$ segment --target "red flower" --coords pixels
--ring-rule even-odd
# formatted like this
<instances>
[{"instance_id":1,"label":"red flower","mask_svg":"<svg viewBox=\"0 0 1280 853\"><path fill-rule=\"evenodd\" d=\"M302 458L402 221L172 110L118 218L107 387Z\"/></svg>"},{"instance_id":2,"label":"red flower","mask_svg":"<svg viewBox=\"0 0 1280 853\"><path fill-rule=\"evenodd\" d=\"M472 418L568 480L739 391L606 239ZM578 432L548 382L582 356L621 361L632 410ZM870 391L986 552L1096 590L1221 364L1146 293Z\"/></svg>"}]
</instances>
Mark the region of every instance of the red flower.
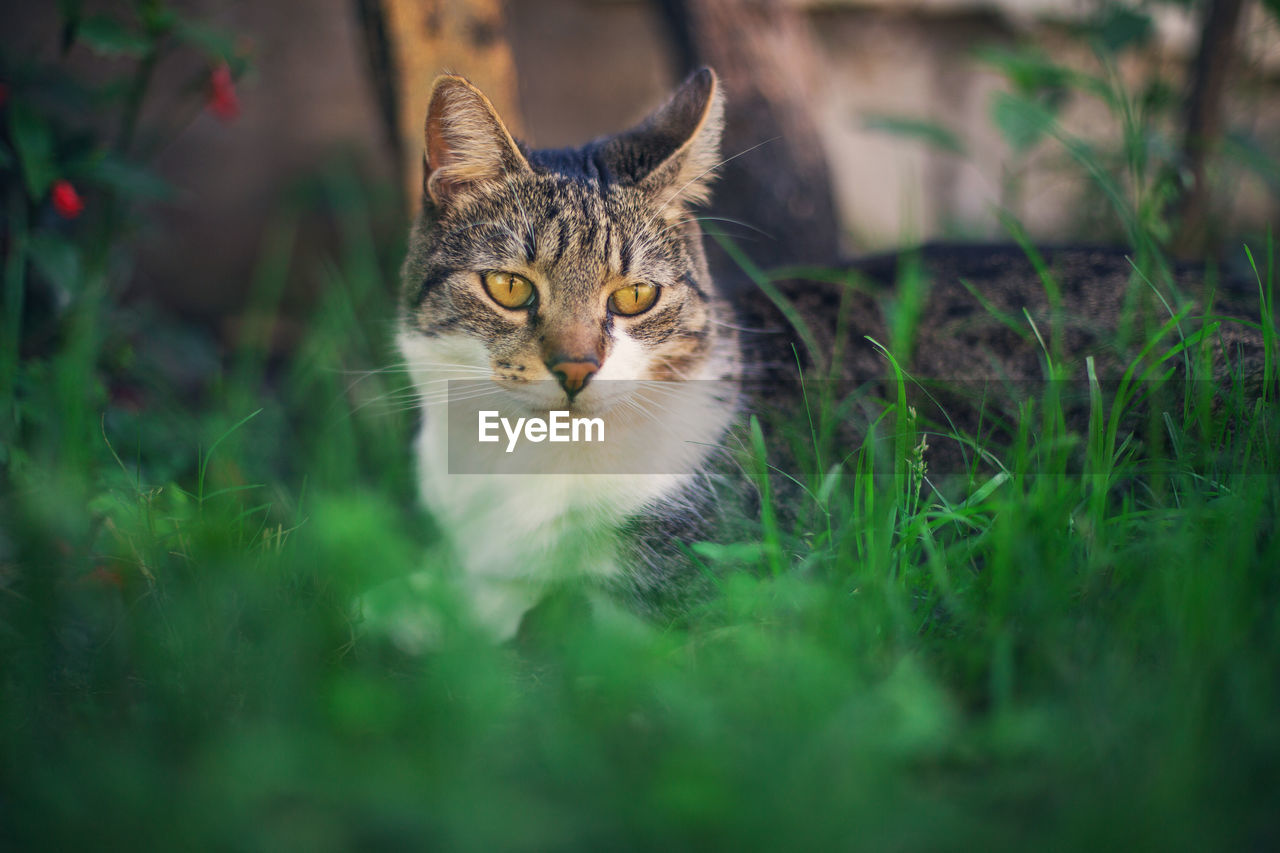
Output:
<instances>
[{"instance_id":1,"label":"red flower","mask_svg":"<svg viewBox=\"0 0 1280 853\"><path fill-rule=\"evenodd\" d=\"M54 208L59 215L66 219L74 219L82 213L84 208L84 203L74 186L68 181L63 179L56 181L53 185L51 193L51 200Z\"/></svg>"},{"instance_id":2,"label":"red flower","mask_svg":"<svg viewBox=\"0 0 1280 853\"><path fill-rule=\"evenodd\" d=\"M218 118L227 122L235 120L240 115L240 104L235 90L231 71L228 65L224 63L213 69L210 76L207 108Z\"/></svg>"},{"instance_id":3,"label":"red flower","mask_svg":"<svg viewBox=\"0 0 1280 853\"><path fill-rule=\"evenodd\" d=\"M9 93L9 88L6 83L0 82L0 106L3 106L7 101Z\"/></svg>"}]
</instances>

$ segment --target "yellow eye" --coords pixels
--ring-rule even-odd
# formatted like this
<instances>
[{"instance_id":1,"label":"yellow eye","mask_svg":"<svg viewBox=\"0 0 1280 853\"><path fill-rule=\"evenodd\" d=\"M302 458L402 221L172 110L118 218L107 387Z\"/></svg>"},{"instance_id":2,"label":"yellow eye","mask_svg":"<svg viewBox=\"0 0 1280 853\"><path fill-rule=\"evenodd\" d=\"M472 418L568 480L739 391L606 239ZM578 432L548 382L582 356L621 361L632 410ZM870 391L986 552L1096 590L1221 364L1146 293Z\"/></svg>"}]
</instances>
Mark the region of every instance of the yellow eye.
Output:
<instances>
[{"instance_id":1,"label":"yellow eye","mask_svg":"<svg viewBox=\"0 0 1280 853\"><path fill-rule=\"evenodd\" d=\"M490 271L482 274L482 282L486 291L495 302L504 307L511 309L527 308L534 301L535 291L531 281L513 273Z\"/></svg>"},{"instance_id":2,"label":"yellow eye","mask_svg":"<svg viewBox=\"0 0 1280 853\"><path fill-rule=\"evenodd\" d=\"M640 283L626 286L614 291L609 298L608 304L611 311L616 314L627 316L637 315L651 308L657 299L659 289L656 285L645 283Z\"/></svg>"}]
</instances>

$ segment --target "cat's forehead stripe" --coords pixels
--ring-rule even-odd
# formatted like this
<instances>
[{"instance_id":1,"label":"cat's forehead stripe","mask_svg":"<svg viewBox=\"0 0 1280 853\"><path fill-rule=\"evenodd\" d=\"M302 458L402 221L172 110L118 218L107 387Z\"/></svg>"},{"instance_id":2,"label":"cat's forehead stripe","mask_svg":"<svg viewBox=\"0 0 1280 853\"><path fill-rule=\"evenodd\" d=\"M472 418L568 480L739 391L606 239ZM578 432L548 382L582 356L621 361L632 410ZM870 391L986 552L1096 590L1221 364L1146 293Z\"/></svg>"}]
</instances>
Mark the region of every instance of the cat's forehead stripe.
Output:
<instances>
[{"instance_id":1,"label":"cat's forehead stripe","mask_svg":"<svg viewBox=\"0 0 1280 853\"><path fill-rule=\"evenodd\" d=\"M534 230L531 222L526 225L523 243L526 263L531 264L534 262L538 254Z\"/></svg>"},{"instance_id":2,"label":"cat's forehead stripe","mask_svg":"<svg viewBox=\"0 0 1280 853\"><path fill-rule=\"evenodd\" d=\"M538 178L530 182L511 182L502 193L485 199L444 227L441 261L457 269L521 267L541 268L561 282L590 293L609 277L629 279L633 274L663 280L668 273L678 278L686 274L683 252L661 231L654 233L642 202L628 189L579 180ZM431 287L426 281L419 292L420 300Z\"/></svg>"},{"instance_id":3,"label":"cat's forehead stripe","mask_svg":"<svg viewBox=\"0 0 1280 853\"><path fill-rule=\"evenodd\" d=\"M572 227L563 219L557 220L558 233L555 243L555 247L549 262L551 266L555 266L560 263L569 247L570 239L572 235Z\"/></svg>"},{"instance_id":4,"label":"cat's forehead stripe","mask_svg":"<svg viewBox=\"0 0 1280 853\"><path fill-rule=\"evenodd\" d=\"M624 277L629 274L632 257L631 241L627 237L626 232L624 228L619 241L619 258L618 269L619 275Z\"/></svg>"},{"instance_id":5,"label":"cat's forehead stripe","mask_svg":"<svg viewBox=\"0 0 1280 853\"><path fill-rule=\"evenodd\" d=\"M634 228L627 206L611 196L602 194L597 185L578 181L565 181L543 188L544 194L532 208L535 212L534 254L525 259L532 265L539 263L555 269L563 264L601 266L618 275L625 276L630 273L635 259L635 250L631 233Z\"/></svg>"},{"instance_id":6,"label":"cat's forehead stripe","mask_svg":"<svg viewBox=\"0 0 1280 853\"><path fill-rule=\"evenodd\" d=\"M616 246L615 231L611 219L605 219L604 257L610 270L617 270L619 265L616 260L615 250Z\"/></svg>"},{"instance_id":7,"label":"cat's forehead stripe","mask_svg":"<svg viewBox=\"0 0 1280 853\"><path fill-rule=\"evenodd\" d=\"M579 202L582 220L580 224L581 230L580 251L584 253L591 252L596 242L598 229L597 220L591 209L591 199L587 193L579 193Z\"/></svg>"}]
</instances>

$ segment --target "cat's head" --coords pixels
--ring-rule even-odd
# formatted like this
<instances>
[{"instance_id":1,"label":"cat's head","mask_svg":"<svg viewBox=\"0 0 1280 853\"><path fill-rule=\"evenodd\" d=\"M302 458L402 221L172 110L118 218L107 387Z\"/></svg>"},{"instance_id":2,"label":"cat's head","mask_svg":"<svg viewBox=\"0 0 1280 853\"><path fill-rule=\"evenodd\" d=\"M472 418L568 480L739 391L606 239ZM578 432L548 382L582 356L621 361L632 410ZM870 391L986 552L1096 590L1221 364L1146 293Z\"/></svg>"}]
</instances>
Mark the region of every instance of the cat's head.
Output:
<instances>
[{"instance_id":1,"label":"cat's head","mask_svg":"<svg viewBox=\"0 0 1280 853\"><path fill-rule=\"evenodd\" d=\"M436 80L427 115L423 211L413 231L405 272L405 311L400 344L415 374L490 379L532 408L608 408L611 380L662 380L725 377L726 334L701 245L701 231L689 208L708 199L708 185L719 159L723 101L716 75L706 68L691 75L662 106L636 127L574 149L532 151L515 142L487 97L460 76L446 76Z\"/></svg>"}]
</instances>

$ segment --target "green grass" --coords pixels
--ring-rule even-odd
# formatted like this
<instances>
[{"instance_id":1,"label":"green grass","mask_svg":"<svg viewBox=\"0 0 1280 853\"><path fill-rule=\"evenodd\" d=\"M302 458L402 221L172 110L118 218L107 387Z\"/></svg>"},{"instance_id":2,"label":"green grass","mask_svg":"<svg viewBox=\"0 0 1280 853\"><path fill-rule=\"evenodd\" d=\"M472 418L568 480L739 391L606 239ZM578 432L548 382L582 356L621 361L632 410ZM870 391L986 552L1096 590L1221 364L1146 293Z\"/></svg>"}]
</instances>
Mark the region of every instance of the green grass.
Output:
<instances>
[{"instance_id":1,"label":"green grass","mask_svg":"<svg viewBox=\"0 0 1280 853\"><path fill-rule=\"evenodd\" d=\"M553 602L541 612L543 628L520 646L490 647L440 592L444 639L437 651L416 658L361 635L349 602L360 588L418 570L437 534L414 507L404 376L386 366L394 260L367 234L368 215L348 199L340 248L305 273L324 283L306 339L285 365L266 366L264 326L221 362L192 333L88 305L57 349L16 367L15 395L6 401L0 521L0 844L8 849L489 850L786 849L1265 848L1280 842L1273 808L1280 799L1280 484L1276 397L1236 399L1212 412L1195 399L1160 416L1171 463L1157 472L1128 448L1100 391L1087 432L1069 433L1050 398L1034 401L1026 430L961 500L932 492L905 390L879 427L883 447L814 448L810 470L770 469L763 440L748 442L761 490L787 476L804 485L799 530L772 512L741 522L755 540L694 550L721 572L715 596L678 625L650 625L620 609L587 617ZM304 265L284 224L268 239L257 297L269 316L289 268ZM165 371L175 361L212 364L199 399L181 396ZM1206 345L1182 316L1185 339L1166 329L1145 367ZM830 409L799 417L798 436L829 436ZM1086 472L1071 473L1063 445L1085 448ZM1267 319L1267 383L1274 383L1275 326ZM1267 253L1258 280L1268 298L1274 276ZM140 409L121 398L122 384L139 389Z\"/></svg>"}]
</instances>

